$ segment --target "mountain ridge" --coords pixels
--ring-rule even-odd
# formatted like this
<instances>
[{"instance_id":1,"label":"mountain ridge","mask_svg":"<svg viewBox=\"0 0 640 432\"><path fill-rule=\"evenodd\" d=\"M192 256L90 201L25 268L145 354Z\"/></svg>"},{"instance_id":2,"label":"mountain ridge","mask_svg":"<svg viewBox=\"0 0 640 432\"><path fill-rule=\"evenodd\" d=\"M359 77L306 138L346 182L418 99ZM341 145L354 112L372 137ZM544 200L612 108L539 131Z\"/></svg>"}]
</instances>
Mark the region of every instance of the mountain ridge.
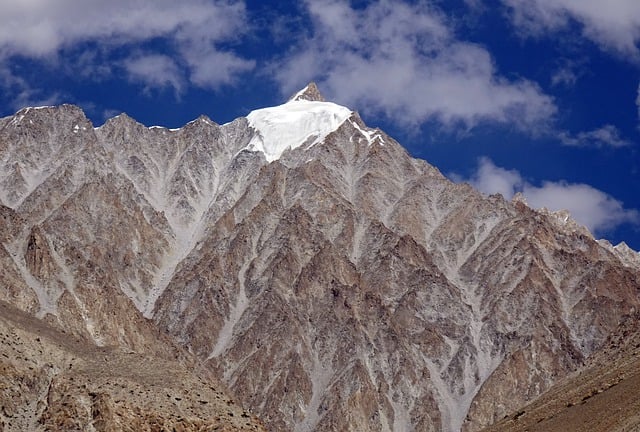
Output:
<instances>
[{"instance_id":1,"label":"mountain ridge","mask_svg":"<svg viewBox=\"0 0 640 432\"><path fill-rule=\"evenodd\" d=\"M31 110L0 120L0 178L3 182L3 194L16 208L2 211L9 226L2 233L2 299L92 342L151 354L155 325L219 376L243 404L275 430L478 430L534 398L563 376L577 369L613 332L621 318L637 309L640 272L631 254L597 242L581 229L568 229L553 215L534 211L521 202L508 202L499 196L484 196L467 185L453 184L429 163L411 158L405 149L382 131L367 127L354 111L333 127L318 126L320 142L280 143L284 151L272 162L249 146L259 133L245 117L220 126L203 116L178 129L148 128L123 115L90 129L74 107L63 106L57 119L55 109ZM292 97L297 105L329 102L295 101L300 96L322 97L312 85ZM19 162L22 184L13 167Z\"/></svg>"}]
</instances>

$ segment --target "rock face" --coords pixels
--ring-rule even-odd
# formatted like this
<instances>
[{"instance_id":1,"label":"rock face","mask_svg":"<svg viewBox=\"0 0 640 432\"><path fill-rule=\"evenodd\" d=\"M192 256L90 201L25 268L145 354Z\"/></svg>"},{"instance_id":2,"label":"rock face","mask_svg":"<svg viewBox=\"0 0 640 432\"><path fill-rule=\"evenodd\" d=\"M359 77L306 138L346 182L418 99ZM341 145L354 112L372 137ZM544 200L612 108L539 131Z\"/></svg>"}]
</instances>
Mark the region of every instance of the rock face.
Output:
<instances>
[{"instance_id":1,"label":"rock face","mask_svg":"<svg viewBox=\"0 0 640 432\"><path fill-rule=\"evenodd\" d=\"M224 381L245 408L259 416L271 430L476 431L512 412L579 367L640 304L640 261L634 251L595 241L587 231L563 216L532 210L521 201L507 202L500 196L485 197L467 185L453 184L428 163L411 158L399 144L380 130L367 127L357 114L323 100L314 86L308 86L282 106L259 111L221 126L202 116L180 129L147 128L123 114L94 129L78 108L69 106L24 110L0 121L0 222L0 298L68 333L101 346L165 358L156 342L158 329L201 360L203 366ZM118 409L109 392L94 401L111 416Z\"/></svg>"},{"instance_id":2,"label":"rock face","mask_svg":"<svg viewBox=\"0 0 640 432\"><path fill-rule=\"evenodd\" d=\"M515 431L527 431L554 432L587 430L597 432L619 432L637 430L640 424L640 399L637 392L640 387L640 317L636 314L625 319L613 335L609 337L603 347L591 356L584 367L564 378L530 404L509 415L482 432Z\"/></svg>"}]
</instances>

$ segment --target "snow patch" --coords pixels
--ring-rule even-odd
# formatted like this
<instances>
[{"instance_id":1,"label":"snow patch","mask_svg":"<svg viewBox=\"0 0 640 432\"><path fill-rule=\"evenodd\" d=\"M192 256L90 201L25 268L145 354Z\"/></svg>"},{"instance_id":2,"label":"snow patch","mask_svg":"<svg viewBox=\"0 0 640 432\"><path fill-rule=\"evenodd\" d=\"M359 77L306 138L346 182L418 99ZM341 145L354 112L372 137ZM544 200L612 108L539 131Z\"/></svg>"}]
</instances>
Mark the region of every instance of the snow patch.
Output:
<instances>
[{"instance_id":1,"label":"snow patch","mask_svg":"<svg viewBox=\"0 0 640 432\"><path fill-rule=\"evenodd\" d=\"M218 357L219 355L223 353L230 344L233 336L233 330L239 322L249 305L249 301L245 289L244 273L248 267L249 263L248 261L243 267L238 275L239 283L239 290L235 304L231 309L229 316L219 334L215 345L209 357L210 358Z\"/></svg>"},{"instance_id":2,"label":"snow patch","mask_svg":"<svg viewBox=\"0 0 640 432\"><path fill-rule=\"evenodd\" d=\"M323 102L299 100L292 100L282 105L253 111L247 116L250 127L256 130L256 134L245 149L254 152L262 152L268 162L279 159L286 150L294 149L306 143L310 147L323 141L327 135L336 130L353 113L348 108L329 102Z\"/></svg>"},{"instance_id":3,"label":"snow patch","mask_svg":"<svg viewBox=\"0 0 640 432\"><path fill-rule=\"evenodd\" d=\"M47 240L51 256L60 270L59 275L67 290L70 292L80 311L81 316L85 325L85 328L97 346L105 346L106 342L99 329L99 325L92 319L86 306L78 296L75 291L76 283L73 276L73 270L67 266L63 257L58 253L49 240Z\"/></svg>"},{"instance_id":4,"label":"snow patch","mask_svg":"<svg viewBox=\"0 0 640 432\"><path fill-rule=\"evenodd\" d=\"M369 147L377 140L380 145L384 146L384 143L380 134L380 131L376 129L374 130L365 130L360 127L356 122L350 121L353 126L367 139Z\"/></svg>"},{"instance_id":5,"label":"snow patch","mask_svg":"<svg viewBox=\"0 0 640 432\"><path fill-rule=\"evenodd\" d=\"M209 119L204 116L201 116L189 122L184 126L186 126L194 124L201 122L211 126L216 126L216 123L215 123ZM180 130L182 128L177 128L179 129L168 129L172 131L176 130Z\"/></svg>"},{"instance_id":6,"label":"snow patch","mask_svg":"<svg viewBox=\"0 0 640 432\"><path fill-rule=\"evenodd\" d=\"M25 115L17 115L11 120L10 125L15 126L20 124L23 119L24 119Z\"/></svg>"},{"instance_id":7,"label":"snow patch","mask_svg":"<svg viewBox=\"0 0 640 432\"><path fill-rule=\"evenodd\" d=\"M149 291L143 305L134 297L132 292L125 292L142 312L144 317L149 319L153 317L155 305L168 286L178 266L187 256L192 249L196 241L196 229L189 234L185 230L173 229L176 235L175 242L175 246L168 251L161 262L152 287Z\"/></svg>"}]
</instances>

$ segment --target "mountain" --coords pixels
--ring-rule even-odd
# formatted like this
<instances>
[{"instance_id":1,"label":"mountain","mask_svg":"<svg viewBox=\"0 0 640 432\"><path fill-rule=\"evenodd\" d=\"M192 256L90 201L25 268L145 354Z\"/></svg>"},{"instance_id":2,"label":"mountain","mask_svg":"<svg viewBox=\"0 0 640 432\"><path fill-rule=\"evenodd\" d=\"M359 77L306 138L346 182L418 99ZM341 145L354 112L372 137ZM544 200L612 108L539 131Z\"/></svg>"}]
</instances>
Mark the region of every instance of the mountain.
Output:
<instances>
[{"instance_id":1,"label":"mountain","mask_svg":"<svg viewBox=\"0 0 640 432\"><path fill-rule=\"evenodd\" d=\"M0 282L0 300L90 346L167 360L167 351L196 363L224 383L245 409L258 416L270 430L477 431L511 414L584 364L640 305L640 257L628 248L598 241L566 215L532 210L523 200L505 201L500 195L484 196L466 184L453 184L434 167L412 157L385 132L366 126L356 112L324 100L313 83L282 105L254 111L222 126L203 116L181 128L145 127L123 113L95 129L79 108L71 106L28 108L0 121Z\"/></svg>"}]
</instances>

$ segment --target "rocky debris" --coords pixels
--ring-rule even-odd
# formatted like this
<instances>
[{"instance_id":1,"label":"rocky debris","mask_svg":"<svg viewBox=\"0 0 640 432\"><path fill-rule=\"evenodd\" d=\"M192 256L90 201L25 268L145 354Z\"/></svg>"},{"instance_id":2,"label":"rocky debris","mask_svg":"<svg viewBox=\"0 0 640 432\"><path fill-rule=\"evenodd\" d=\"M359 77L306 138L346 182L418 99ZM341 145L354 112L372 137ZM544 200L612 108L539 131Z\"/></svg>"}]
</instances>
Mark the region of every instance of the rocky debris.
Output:
<instances>
[{"instance_id":1,"label":"rocky debris","mask_svg":"<svg viewBox=\"0 0 640 432\"><path fill-rule=\"evenodd\" d=\"M193 362L184 358L166 359L122 351L116 348L97 348L88 341L76 338L52 328L42 321L24 314L6 303L0 303L0 423L3 431L85 430L106 431L180 430L185 431L208 430L233 430L258 431L265 430L256 418L241 408L229 398L223 385Z\"/></svg>"}]
</instances>

